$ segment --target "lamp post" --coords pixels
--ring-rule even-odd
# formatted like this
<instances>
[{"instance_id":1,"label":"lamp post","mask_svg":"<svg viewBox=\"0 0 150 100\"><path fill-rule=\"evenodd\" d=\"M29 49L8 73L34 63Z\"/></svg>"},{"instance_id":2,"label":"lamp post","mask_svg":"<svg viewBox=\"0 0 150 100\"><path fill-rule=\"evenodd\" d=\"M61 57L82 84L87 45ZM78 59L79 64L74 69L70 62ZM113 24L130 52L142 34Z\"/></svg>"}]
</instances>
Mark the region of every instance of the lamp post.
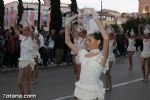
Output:
<instances>
[{"instance_id":1,"label":"lamp post","mask_svg":"<svg viewBox=\"0 0 150 100\"><path fill-rule=\"evenodd\" d=\"M48 23L49 23L49 34L50 32L50 27L51 17L51 7L46 11L49 11L50 13L47 13L47 17L48 15L49 14L50 14L50 19Z\"/></svg>"},{"instance_id":2,"label":"lamp post","mask_svg":"<svg viewBox=\"0 0 150 100\"><path fill-rule=\"evenodd\" d=\"M101 22L103 20L102 15L103 14L102 11L102 4L103 2L101 0Z\"/></svg>"},{"instance_id":3,"label":"lamp post","mask_svg":"<svg viewBox=\"0 0 150 100\"><path fill-rule=\"evenodd\" d=\"M38 23L37 30L40 31L40 16L41 6L41 2L42 1L38 0L39 4L38 2Z\"/></svg>"}]
</instances>

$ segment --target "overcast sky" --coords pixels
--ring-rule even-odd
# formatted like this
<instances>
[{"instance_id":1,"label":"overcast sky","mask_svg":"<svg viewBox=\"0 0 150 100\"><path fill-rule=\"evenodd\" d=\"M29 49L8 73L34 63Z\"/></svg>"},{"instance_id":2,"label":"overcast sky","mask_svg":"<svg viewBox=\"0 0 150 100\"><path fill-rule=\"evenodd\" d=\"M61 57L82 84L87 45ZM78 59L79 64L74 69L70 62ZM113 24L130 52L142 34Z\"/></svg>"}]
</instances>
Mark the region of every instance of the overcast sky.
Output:
<instances>
[{"instance_id":1,"label":"overcast sky","mask_svg":"<svg viewBox=\"0 0 150 100\"><path fill-rule=\"evenodd\" d=\"M108 9L117 10L115 11L124 12L138 12L138 0L102 0L103 2L103 8ZM101 6L101 0L77 0L78 6L80 8L86 7L90 7L94 8L98 10L100 10ZM71 0L61 0L61 3L70 3ZM16 0L4 0L5 4L12 1L18 1ZM39 0L22 0L25 1L29 1L29 2L33 1L37 2Z\"/></svg>"}]
</instances>

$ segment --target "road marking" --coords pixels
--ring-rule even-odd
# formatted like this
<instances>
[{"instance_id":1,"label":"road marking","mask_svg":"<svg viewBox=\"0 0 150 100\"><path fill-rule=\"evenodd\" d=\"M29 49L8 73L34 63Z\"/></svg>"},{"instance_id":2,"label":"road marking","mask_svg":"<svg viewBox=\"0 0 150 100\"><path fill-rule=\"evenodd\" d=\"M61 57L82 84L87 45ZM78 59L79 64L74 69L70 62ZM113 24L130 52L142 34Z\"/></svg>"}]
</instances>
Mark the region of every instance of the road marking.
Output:
<instances>
[{"instance_id":1,"label":"road marking","mask_svg":"<svg viewBox=\"0 0 150 100\"><path fill-rule=\"evenodd\" d=\"M142 81L142 78L141 78L134 80L122 83L115 85L112 86L113 88L126 85L140 81ZM64 100L69 98L73 98L74 96L75 95L71 95L67 96L61 97L54 99L51 100Z\"/></svg>"},{"instance_id":2,"label":"road marking","mask_svg":"<svg viewBox=\"0 0 150 100\"><path fill-rule=\"evenodd\" d=\"M112 86L113 88L125 85L130 84L135 82L142 81L142 78L141 78L131 81L126 82L115 85Z\"/></svg>"}]
</instances>

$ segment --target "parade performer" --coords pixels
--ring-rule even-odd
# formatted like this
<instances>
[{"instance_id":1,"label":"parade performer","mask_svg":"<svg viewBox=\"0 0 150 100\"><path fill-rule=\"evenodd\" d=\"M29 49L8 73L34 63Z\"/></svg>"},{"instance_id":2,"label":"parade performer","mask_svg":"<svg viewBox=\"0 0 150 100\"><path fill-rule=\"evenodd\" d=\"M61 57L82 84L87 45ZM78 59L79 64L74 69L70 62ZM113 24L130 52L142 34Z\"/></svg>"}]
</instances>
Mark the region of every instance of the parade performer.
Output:
<instances>
[{"instance_id":1,"label":"parade performer","mask_svg":"<svg viewBox=\"0 0 150 100\"><path fill-rule=\"evenodd\" d=\"M74 46L79 49L85 49L86 45L85 47L86 37L85 39L87 32L82 28L81 28L80 24L79 26L80 22L77 20L78 21L73 21L72 25L73 23L72 27L73 25L72 29L73 27L72 32L71 34L73 38L74 36L73 43L74 41ZM78 53L76 53L73 51L71 51L71 53L73 56L74 70L74 75L72 75L76 78L78 79L76 80L79 80L80 74L80 67L79 58L77 54Z\"/></svg>"},{"instance_id":2,"label":"parade performer","mask_svg":"<svg viewBox=\"0 0 150 100\"><path fill-rule=\"evenodd\" d=\"M34 50L32 56L36 64L35 63L34 69L31 73L31 82L35 84L36 83L38 82L39 68L41 62L41 58L39 52L39 48L41 47L41 43L39 34L37 30L35 29L33 28L35 27L32 27L34 31L34 34L36 38L34 38L33 43L33 48Z\"/></svg>"},{"instance_id":3,"label":"parade performer","mask_svg":"<svg viewBox=\"0 0 150 100\"><path fill-rule=\"evenodd\" d=\"M142 60L141 66L143 75L143 82L147 81L148 79L148 77L150 73L150 29L149 28L145 28L143 38L142 36L143 40L143 50L141 54ZM148 69L146 74L145 69L145 65L147 61L147 69Z\"/></svg>"},{"instance_id":4,"label":"parade performer","mask_svg":"<svg viewBox=\"0 0 150 100\"><path fill-rule=\"evenodd\" d=\"M116 46L116 41L113 29L111 28L113 27L108 26L106 29L106 33L108 34L109 38L109 53L106 65L107 68L106 73L106 89L107 91L111 91L112 87L111 72L110 73L111 69L111 68L113 64L115 61L115 56L113 52Z\"/></svg>"},{"instance_id":5,"label":"parade performer","mask_svg":"<svg viewBox=\"0 0 150 100\"><path fill-rule=\"evenodd\" d=\"M99 17L95 10L92 10L91 12L94 19L98 26L101 33L101 34L98 32L91 33L87 35L86 40L86 49L79 49L74 46L70 39L68 24L69 22L68 18L66 18L65 37L65 42L73 51L77 53L79 57L79 61L81 65L81 69L79 81L78 81L75 83L76 87L74 93L74 94L77 99L78 100L104 100L105 89L103 87L103 82L99 79L101 75L105 65L106 60L107 60L109 48L109 40L104 28L100 20L99 21ZM100 53L99 46L103 41L103 51L101 52Z\"/></svg>"},{"instance_id":6,"label":"parade performer","mask_svg":"<svg viewBox=\"0 0 150 100\"><path fill-rule=\"evenodd\" d=\"M136 50L135 45L135 39L134 38L135 34L133 28L130 33L131 34L127 36L128 40L128 48L127 49L128 53L129 65L129 69L132 70L133 64L133 60L132 59L133 55Z\"/></svg>"},{"instance_id":7,"label":"parade performer","mask_svg":"<svg viewBox=\"0 0 150 100\"><path fill-rule=\"evenodd\" d=\"M35 63L33 57L32 58L33 50L34 50L33 47L34 47L33 42L34 37L32 27L28 21L21 21L25 24L22 25L24 26L23 29L23 34L20 34L20 33L16 25L16 18L14 21L14 28L16 33L19 37L20 41L21 39L20 49L21 47L19 62L19 67L18 80L18 84L20 91L22 95L30 94L31 90L31 83L30 85L31 77L31 70L34 70Z\"/></svg>"}]
</instances>

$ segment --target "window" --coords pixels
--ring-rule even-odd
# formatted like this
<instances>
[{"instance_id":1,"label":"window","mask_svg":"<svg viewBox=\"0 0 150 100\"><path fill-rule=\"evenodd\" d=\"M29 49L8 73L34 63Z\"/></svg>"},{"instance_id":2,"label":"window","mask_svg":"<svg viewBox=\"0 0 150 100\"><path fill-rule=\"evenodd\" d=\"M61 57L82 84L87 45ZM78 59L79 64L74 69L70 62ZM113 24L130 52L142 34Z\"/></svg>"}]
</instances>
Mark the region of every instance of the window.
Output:
<instances>
[{"instance_id":1,"label":"window","mask_svg":"<svg viewBox=\"0 0 150 100\"><path fill-rule=\"evenodd\" d=\"M145 6L144 11L145 9L145 13L148 13L149 11L149 6Z\"/></svg>"}]
</instances>

